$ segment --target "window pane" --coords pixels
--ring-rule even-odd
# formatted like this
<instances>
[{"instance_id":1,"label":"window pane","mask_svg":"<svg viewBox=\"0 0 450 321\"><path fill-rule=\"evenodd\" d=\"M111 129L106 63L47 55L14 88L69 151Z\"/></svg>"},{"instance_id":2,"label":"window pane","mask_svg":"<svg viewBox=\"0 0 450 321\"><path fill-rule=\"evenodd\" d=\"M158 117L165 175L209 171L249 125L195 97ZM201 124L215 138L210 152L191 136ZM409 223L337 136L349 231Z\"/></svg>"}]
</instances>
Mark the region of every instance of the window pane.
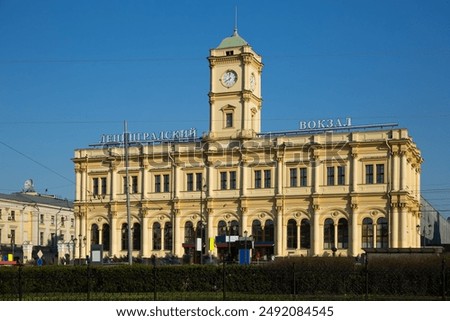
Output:
<instances>
[{"instance_id":1,"label":"window pane","mask_svg":"<svg viewBox=\"0 0 450 321\"><path fill-rule=\"evenodd\" d=\"M170 184L169 176L170 175L167 174L163 175L164 187L164 192L169 192Z\"/></svg>"},{"instance_id":2,"label":"window pane","mask_svg":"<svg viewBox=\"0 0 450 321\"><path fill-rule=\"evenodd\" d=\"M345 185L345 166L339 166L338 169L338 183L336 184L341 185Z\"/></svg>"},{"instance_id":3,"label":"window pane","mask_svg":"<svg viewBox=\"0 0 450 321\"><path fill-rule=\"evenodd\" d=\"M161 192L161 176L159 175L155 175L155 192L157 193Z\"/></svg>"},{"instance_id":4,"label":"window pane","mask_svg":"<svg viewBox=\"0 0 450 321\"><path fill-rule=\"evenodd\" d=\"M292 187L296 187L297 185L297 168L291 168L290 171L290 186Z\"/></svg>"},{"instance_id":5,"label":"window pane","mask_svg":"<svg viewBox=\"0 0 450 321\"><path fill-rule=\"evenodd\" d=\"M231 171L229 172L230 176L230 189L236 189L236 171Z\"/></svg>"},{"instance_id":6,"label":"window pane","mask_svg":"<svg viewBox=\"0 0 450 321\"><path fill-rule=\"evenodd\" d=\"M300 186L305 187L303 186L307 186L307 168L300 168Z\"/></svg>"},{"instance_id":7,"label":"window pane","mask_svg":"<svg viewBox=\"0 0 450 321\"><path fill-rule=\"evenodd\" d=\"M377 179L376 183L379 184L383 184L384 182L384 164L377 164L376 166L377 176L376 180Z\"/></svg>"},{"instance_id":8,"label":"window pane","mask_svg":"<svg viewBox=\"0 0 450 321\"><path fill-rule=\"evenodd\" d=\"M253 173L255 173L255 188L259 188L263 187L261 185L261 170L257 170Z\"/></svg>"},{"instance_id":9,"label":"window pane","mask_svg":"<svg viewBox=\"0 0 450 321\"><path fill-rule=\"evenodd\" d=\"M332 219L326 219L324 225L324 249L330 249L333 247L334 243L334 224Z\"/></svg>"},{"instance_id":10,"label":"window pane","mask_svg":"<svg viewBox=\"0 0 450 321\"><path fill-rule=\"evenodd\" d=\"M334 178L335 176L334 167L327 167L327 185L331 186L334 185L335 178Z\"/></svg>"},{"instance_id":11,"label":"window pane","mask_svg":"<svg viewBox=\"0 0 450 321\"><path fill-rule=\"evenodd\" d=\"M193 174L193 173L188 173L187 176L187 191L193 191L194 184L193 177L194 179Z\"/></svg>"},{"instance_id":12,"label":"window pane","mask_svg":"<svg viewBox=\"0 0 450 321\"><path fill-rule=\"evenodd\" d=\"M227 172L221 172L220 175L220 189L224 190L227 189Z\"/></svg>"},{"instance_id":13,"label":"window pane","mask_svg":"<svg viewBox=\"0 0 450 321\"><path fill-rule=\"evenodd\" d=\"M300 231L300 247L303 248L309 249L310 247L310 240L311 233L309 220L305 219L304 218L301 222Z\"/></svg>"},{"instance_id":14,"label":"window pane","mask_svg":"<svg viewBox=\"0 0 450 321\"><path fill-rule=\"evenodd\" d=\"M366 184L372 184L374 183L373 170L373 165L366 165Z\"/></svg>"},{"instance_id":15,"label":"window pane","mask_svg":"<svg viewBox=\"0 0 450 321\"><path fill-rule=\"evenodd\" d=\"M270 188L271 186L271 170L264 170L264 188Z\"/></svg>"},{"instance_id":16,"label":"window pane","mask_svg":"<svg viewBox=\"0 0 450 321\"><path fill-rule=\"evenodd\" d=\"M296 249L297 247L297 224L295 220L292 219L288 221L287 228L287 248L290 249Z\"/></svg>"}]
</instances>

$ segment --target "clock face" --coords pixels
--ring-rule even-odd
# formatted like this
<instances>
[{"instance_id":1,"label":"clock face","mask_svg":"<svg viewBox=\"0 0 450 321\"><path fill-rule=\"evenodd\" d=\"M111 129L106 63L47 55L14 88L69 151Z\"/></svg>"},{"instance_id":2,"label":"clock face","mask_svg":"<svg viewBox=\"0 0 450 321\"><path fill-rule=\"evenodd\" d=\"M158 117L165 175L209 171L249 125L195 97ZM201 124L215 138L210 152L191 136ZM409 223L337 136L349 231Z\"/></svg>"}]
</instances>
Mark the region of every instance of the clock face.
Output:
<instances>
[{"instance_id":1,"label":"clock face","mask_svg":"<svg viewBox=\"0 0 450 321\"><path fill-rule=\"evenodd\" d=\"M237 80L237 73L232 70L227 70L222 76L221 80L223 85L228 88L232 87L236 82Z\"/></svg>"},{"instance_id":2,"label":"clock face","mask_svg":"<svg viewBox=\"0 0 450 321\"><path fill-rule=\"evenodd\" d=\"M252 73L250 77L250 90L253 91L254 91L254 90L256 86L256 79L254 73Z\"/></svg>"}]
</instances>

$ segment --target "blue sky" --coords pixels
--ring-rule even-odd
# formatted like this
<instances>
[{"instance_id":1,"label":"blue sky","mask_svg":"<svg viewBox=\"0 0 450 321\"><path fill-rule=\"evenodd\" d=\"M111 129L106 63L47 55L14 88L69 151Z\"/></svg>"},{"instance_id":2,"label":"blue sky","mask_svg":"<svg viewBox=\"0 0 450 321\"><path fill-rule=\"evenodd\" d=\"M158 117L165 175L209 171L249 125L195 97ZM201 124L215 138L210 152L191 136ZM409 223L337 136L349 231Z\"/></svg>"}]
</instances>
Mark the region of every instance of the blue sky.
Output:
<instances>
[{"instance_id":1,"label":"blue sky","mask_svg":"<svg viewBox=\"0 0 450 321\"><path fill-rule=\"evenodd\" d=\"M263 57L263 131L296 130L300 120L352 117L354 125L395 122L407 128L420 149L425 161L422 168L422 192L447 217L450 213L450 148L445 147L450 138L448 126L450 119L450 1L379 0L251 1L166 1L138 0L130 1L0 0L0 193L20 192L25 179L32 178L38 192L74 199L73 151L97 142L103 133L121 133L125 119L131 132L196 128L200 133L208 130L209 50L233 33L235 12L237 5L239 34Z\"/></svg>"}]
</instances>

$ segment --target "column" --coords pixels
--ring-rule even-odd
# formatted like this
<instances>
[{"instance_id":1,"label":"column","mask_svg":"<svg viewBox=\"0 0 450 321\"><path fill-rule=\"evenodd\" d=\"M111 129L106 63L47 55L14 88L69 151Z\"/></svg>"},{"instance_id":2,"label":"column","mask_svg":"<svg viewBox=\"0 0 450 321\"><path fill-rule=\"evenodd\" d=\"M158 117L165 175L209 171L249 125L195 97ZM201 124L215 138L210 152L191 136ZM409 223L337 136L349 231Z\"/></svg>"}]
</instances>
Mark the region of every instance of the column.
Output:
<instances>
[{"instance_id":1,"label":"column","mask_svg":"<svg viewBox=\"0 0 450 321\"><path fill-rule=\"evenodd\" d=\"M313 217L312 228L312 256L320 255L322 251L321 250L320 248L323 243L322 236L320 229L319 219L318 206L314 204L313 208L312 219Z\"/></svg>"},{"instance_id":2,"label":"column","mask_svg":"<svg viewBox=\"0 0 450 321\"><path fill-rule=\"evenodd\" d=\"M146 199L147 195L147 193L151 190L149 186L150 181L148 176L149 172L147 164L146 166L143 166L141 170L142 172L142 199Z\"/></svg>"},{"instance_id":3,"label":"column","mask_svg":"<svg viewBox=\"0 0 450 321\"><path fill-rule=\"evenodd\" d=\"M147 211L145 210L141 210L142 212L141 216L142 218L142 256L145 258L151 257L150 252L149 231L149 220L147 216Z\"/></svg>"},{"instance_id":4,"label":"column","mask_svg":"<svg viewBox=\"0 0 450 321\"><path fill-rule=\"evenodd\" d=\"M173 228L174 240L174 251L175 256L182 257L184 253L183 252L182 244L183 242L182 237L184 234L183 232L184 226L181 226L181 219L179 211L177 210L174 214L174 224Z\"/></svg>"},{"instance_id":5,"label":"column","mask_svg":"<svg viewBox=\"0 0 450 321\"><path fill-rule=\"evenodd\" d=\"M319 188L320 184L319 184L321 177L321 167L319 157L318 155L314 155L313 158L312 163L313 161L313 188L312 192L315 193L319 193Z\"/></svg>"},{"instance_id":6,"label":"column","mask_svg":"<svg viewBox=\"0 0 450 321\"><path fill-rule=\"evenodd\" d=\"M402 151L400 157L400 190L404 191L405 189L406 191L406 182L407 184L406 178L407 174L406 173L407 165L406 152L404 151Z\"/></svg>"},{"instance_id":7,"label":"column","mask_svg":"<svg viewBox=\"0 0 450 321\"><path fill-rule=\"evenodd\" d=\"M76 166L75 172L76 176L76 191L75 200L81 200L81 196L82 184L82 172L79 167L81 166L77 165ZM37 244L39 243L34 243Z\"/></svg>"},{"instance_id":8,"label":"column","mask_svg":"<svg viewBox=\"0 0 450 321\"><path fill-rule=\"evenodd\" d=\"M275 250L276 248L275 255L278 256L282 256L283 254L283 244L285 244L283 234L283 207L281 206L277 206L276 209L277 213L276 214L276 239Z\"/></svg>"},{"instance_id":9,"label":"column","mask_svg":"<svg viewBox=\"0 0 450 321\"><path fill-rule=\"evenodd\" d=\"M399 247L404 248L402 247L407 247L407 227L408 221L407 216L406 209L404 204L401 204L399 210L399 230L400 228L399 237Z\"/></svg>"},{"instance_id":10,"label":"column","mask_svg":"<svg viewBox=\"0 0 450 321\"><path fill-rule=\"evenodd\" d=\"M241 196L245 196L247 195L249 176L249 169L246 165L247 162L246 161L245 156L242 155L240 165L240 183L241 189L240 194Z\"/></svg>"},{"instance_id":11,"label":"column","mask_svg":"<svg viewBox=\"0 0 450 321\"><path fill-rule=\"evenodd\" d=\"M355 192L355 194L358 190L359 175L358 163L357 159L358 155L356 153L352 153L351 155L352 159L351 168L351 192Z\"/></svg>"},{"instance_id":12,"label":"column","mask_svg":"<svg viewBox=\"0 0 450 321\"><path fill-rule=\"evenodd\" d=\"M400 163L399 157L399 153L396 151L395 150L392 154L392 174L391 172L392 189L393 191L397 191L399 188L399 177L400 179L399 170L399 161Z\"/></svg>"},{"instance_id":13,"label":"column","mask_svg":"<svg viewBox=\"0 0 450 321\"><path fill-rule=\"evenodd\" d=\"M119 256L120 241L120 234L117 233L117 213L115 212L110 212L110 251L112 256L117 255L115 256Z\"/></svg>"},{"instance_id":14,"label":"column","mask_svg":"<svg viewBox=\"0 0 450 321\"><path fill-rule=\"evenodd\" d=\"M399 221L399 217L398 208L397 204L392 204L391 207L391 216L390 229L391 234L390 237L390 247L394 248L398 248L399 247L398 240L398 235L399 227L398 229Z\"/></svg>"},{"instance_id":15,"label":"column","mask_svg":"<svg viewBox=\"0 0 450 321\"><path fill-rule=\"evenodd\" d=\"M116 181L118 180L117 173L117 167L112 165L110 169L110 174L109 172L110 178L110 198L111 200L115 200L116 198L117 189L116 188Z\"/></svg>"},{"instance_id":16,"label":"column","mask_svg":"<svg viewBox=\"0 0 450 321\"><path fill-rule=\"evenodd\" d=\"M276 179L275 194L278 195L282 194L283 192L283 157L279 156L278 156L276 160Z\"/></svg>"},{"instance_id":17,"label":"column","mask_svg":"<svg viewBox=\"0 0 450 321\"><path fill-rule=\"evenodd\" d=\"M352 207L352 210L350 220L351 227L350 234L350 247L351 253L353 256L357 256L361 250L361 239L358 232L360 229L358 223L358 219L357 208L356 204L352 204L351 209Z\"/></svg>"}]
</instances>

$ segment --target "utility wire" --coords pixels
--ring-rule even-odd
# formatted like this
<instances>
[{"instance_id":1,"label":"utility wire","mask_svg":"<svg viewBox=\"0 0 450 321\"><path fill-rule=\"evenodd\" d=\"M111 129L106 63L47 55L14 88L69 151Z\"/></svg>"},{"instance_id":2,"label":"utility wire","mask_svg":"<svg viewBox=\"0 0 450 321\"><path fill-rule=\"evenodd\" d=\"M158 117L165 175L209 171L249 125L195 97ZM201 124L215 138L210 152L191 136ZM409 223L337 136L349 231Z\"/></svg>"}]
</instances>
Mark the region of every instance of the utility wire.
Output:
<instances>
[{"instance_id":1,"label":"utility wire","mask_svg":"<svg viewBox=\"0 0 450 321\"><path fill-rule=\"evenodd\" d=\"M74 185L75 185L75 182L74 181L59 173L42 163L36 160L20 151L13 147L1 141L0 140L0 144L4 146L22 156L40 166L56 175L65 180L69 182Z\"/></svg>"}]
</instances>

